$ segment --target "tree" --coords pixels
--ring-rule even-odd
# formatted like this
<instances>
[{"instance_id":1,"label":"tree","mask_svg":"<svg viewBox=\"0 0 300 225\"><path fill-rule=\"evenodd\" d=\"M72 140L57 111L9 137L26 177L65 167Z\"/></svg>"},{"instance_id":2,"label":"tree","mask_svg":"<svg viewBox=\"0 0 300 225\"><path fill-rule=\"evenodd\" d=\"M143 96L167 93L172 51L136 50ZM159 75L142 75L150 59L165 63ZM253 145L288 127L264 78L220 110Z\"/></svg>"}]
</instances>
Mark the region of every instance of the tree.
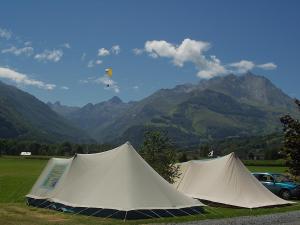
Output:
<instances>
[{"instance_id":1,"label":"tree","mask_svg":"<svg viewBox=\"0 0 300 225\"><path fill-rule=\"evenodd\" d=\"M63 155L67 156L72 155L72 146L69 142L65 142L60 145L60 150Z\"/></svg>"},{"instance_id":2,"label":"tree","mask_svg":"<svg viewBox=\"0 0 300 225\"><path fill-rule=\"evenodd\" d=\"M289 165L289 171L292 175L296 177L300 177L300 121L291 117L290 115L286 115L280 118L280 119L283 126L284 136L284 148L283 150L286 156L288 167ZM300 101L298 100L294 100L297 105L299 110L300 110Z\"/></svg>"},{"instance_id":3,"label":"tree","mask_svg":"<svg viewBox=\"0 0 300 225\"><path fill-rule=\"evenodd\" d=\"M272 148L267 148L265 151L264 158L268 160L276 160L281 158L283 156L279 153L281 153L280 148L281 147L277 147Z\"/></svg>"},{"instance_id":4,"label":"tree","mask_svg":"<svg viewBox=\"0 0 300 225\"><path fill-rule=\"evenodd\" d=\"M82 146L78 144L76 144L75 147L75 153L83 154L84 152L84 150Z\"/></svg>"},{"instance_id":5,"label":"tree","mask_svg":"<svg viewBox=\"0 0 300 225\"><path fill-rule=\"evenodd\" d=\"M176 153L171 144L169 139L166 135L162 135L159 131L146 131L144 137L144 141L141 147L141 154L142 156L154 170L170 183L174 183L174 180L179 177L180 173L179 172L179 166L175 165L176 161Z\"/></svg>"},{"instance_id":6,"label":"tree","mask_svg":"<svg viewBox=\"0 0 300 225\"><path fill-rule=\"evenodd\" d=\"M39 154L42 155L49 155L49 146L46 144L42 144L39 150Z\"/></svg>"},{"instance_id":7,"label":"tree","mask_svg":"<svg viewBox=\"0 0 300 225\"><path fill-rule=\"evenodd\" d=\"M36 142L32 142L28 144L28 149L30 149L30 152L34 155L39 155L40 153L41 144L40 144Z\"/></svg>"},{"instance_id":8,"label":"tree","mask_svg":"<svg viewBox=\"0 0 300 225\"><path fill-rule=\"evenodd\" d=\"M250 152L248 155L248 159L250 160L254 160L255 156L253 152Z\"/></svg>"},{"instance_id":9,"label":"tree","mask_svg":"<svg viewBox=\"0 0 300 225\"><path fill-rule=\"evenodd\" d=\"M4 152L3 148L4 150L5 148L5 142L4 141L0 139L0 158Z\"/></svg>"},{"instance_id":10,"label":"tree","mask_svg":"<svg viewBox=\"0 0 300 225\"><path fill-rule=\"evenodd\" d=\"M200 157L208 157L208 155L210 152L210 148L208 144L203 144L205 145L200 146Z\"/></svg>"},{"instance_id":11,"label":"tree","mask_svg":"<svg viewBox=\"0 0 300 225\"><path fill-rule=\"evenodd\" d=\"M185 152L181 153L181 154L178 160L180 161L178 162L184 162L188 161L187 154Z\"/></svg>"}]
</instances>

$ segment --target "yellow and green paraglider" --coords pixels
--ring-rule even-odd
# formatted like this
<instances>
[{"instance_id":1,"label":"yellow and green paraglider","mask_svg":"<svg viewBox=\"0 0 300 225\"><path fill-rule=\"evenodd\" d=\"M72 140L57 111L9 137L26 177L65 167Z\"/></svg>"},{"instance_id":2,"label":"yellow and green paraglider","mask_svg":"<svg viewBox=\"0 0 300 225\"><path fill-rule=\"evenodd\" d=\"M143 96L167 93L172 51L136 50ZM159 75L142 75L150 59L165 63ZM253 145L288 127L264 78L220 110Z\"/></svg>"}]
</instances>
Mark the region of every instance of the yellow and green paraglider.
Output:
<instances>
[{"instance_id":1,"label":"yellow and green paraglider","mask_svg":"<svg viewBox=\"0 0 300 225\"><path fill-rule=\"evenodd\" d=\"M112 77L113 71L112 73L112 68L109 68L105 70L106 75L110 78ZM107 87L109 87L109 84L107 84Z\"/></svg>"}]
</instances>

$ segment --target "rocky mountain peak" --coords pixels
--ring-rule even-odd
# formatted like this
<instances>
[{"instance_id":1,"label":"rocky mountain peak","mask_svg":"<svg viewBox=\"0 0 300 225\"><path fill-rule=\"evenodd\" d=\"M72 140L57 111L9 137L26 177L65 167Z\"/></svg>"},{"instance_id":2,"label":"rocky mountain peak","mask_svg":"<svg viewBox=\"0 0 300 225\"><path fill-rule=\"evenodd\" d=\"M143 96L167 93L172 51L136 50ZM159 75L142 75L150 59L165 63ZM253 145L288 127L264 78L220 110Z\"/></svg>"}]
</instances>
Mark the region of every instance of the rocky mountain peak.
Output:
<instances>
[{"instance_id":1,"label":"rocky mountain peak","mask_svg":"<svg viewBox=\"0 0 300 225\"><path fill-rule=\"evenodd\" d=\"M106 102L108 102L114 104L119 104L124 102L119 98L119 97L115 96L113 97Z\"/></svg>"},{"instance_id":2,"label":"rocky mountain peak","mask_svg":"<svg viewBox=\"0 0 300 225\"><path fill-rule=\"evenodd\" d=\"M250 72L248 72L242 75L238 75L230 74L225 76L217 77L207 80L200 81L198 87L200 90L209 89L228 95L235 98L240 101L256 104L261 104L279 107L289 107L291 102L289 97L285 94L270 81L265 77L254 74Z\"/></svg>"}]
</instances>

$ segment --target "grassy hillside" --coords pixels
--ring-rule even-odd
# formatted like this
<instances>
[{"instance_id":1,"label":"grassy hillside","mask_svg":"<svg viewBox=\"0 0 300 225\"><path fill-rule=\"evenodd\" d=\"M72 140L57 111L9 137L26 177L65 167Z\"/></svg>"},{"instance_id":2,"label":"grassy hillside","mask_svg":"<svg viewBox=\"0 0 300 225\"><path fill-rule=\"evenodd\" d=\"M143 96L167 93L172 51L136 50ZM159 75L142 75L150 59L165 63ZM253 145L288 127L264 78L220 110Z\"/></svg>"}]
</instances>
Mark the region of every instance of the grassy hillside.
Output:
<instances>
[{"instance_id":1,"label":"grassy hillside","mask_svg":"<svg viewBox=\"0 0 300 225\"><path fill-rule=\"evenodd\" d=\"M91 140L84 132L70 124L68 121L51 110L48 106L31 95L16 88L0 82L0 138L12 138L36 140L54 142L68 141L79 142L83 142Z\"/></svg>"}]
</instances>

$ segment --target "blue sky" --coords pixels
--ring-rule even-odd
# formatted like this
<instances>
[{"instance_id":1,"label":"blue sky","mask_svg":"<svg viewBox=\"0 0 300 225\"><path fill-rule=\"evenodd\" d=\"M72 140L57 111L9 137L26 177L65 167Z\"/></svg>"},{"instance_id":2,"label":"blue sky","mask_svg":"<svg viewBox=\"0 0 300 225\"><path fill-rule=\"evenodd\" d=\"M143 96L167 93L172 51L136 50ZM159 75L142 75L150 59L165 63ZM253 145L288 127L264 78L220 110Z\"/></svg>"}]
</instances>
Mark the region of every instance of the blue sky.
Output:
<instances>
[{"instance_id":1,"label":"blue sky","mask_svg":"<svg viewBox=\"0 0 300 225\"><path fill-rule=\"evenodd\" d=\"M183 83L194 83L217 76L222 76L230 72L240 74L247 70L265 76L292 97L300 97L299 55L300 49L300 1L211 1L101 1L1 1L0 28L0 80L6 83L12 84L34 95L43 101L60 101L64 104L81 106L90 102L95 103L108 99L116 95L125 101L138 100L147 96L161 88L170 88ZM107 67L113 67L113 76L111 80L104 74ZM110 87L105 87L108 82Z\"/></svg>"}]
</instances>

